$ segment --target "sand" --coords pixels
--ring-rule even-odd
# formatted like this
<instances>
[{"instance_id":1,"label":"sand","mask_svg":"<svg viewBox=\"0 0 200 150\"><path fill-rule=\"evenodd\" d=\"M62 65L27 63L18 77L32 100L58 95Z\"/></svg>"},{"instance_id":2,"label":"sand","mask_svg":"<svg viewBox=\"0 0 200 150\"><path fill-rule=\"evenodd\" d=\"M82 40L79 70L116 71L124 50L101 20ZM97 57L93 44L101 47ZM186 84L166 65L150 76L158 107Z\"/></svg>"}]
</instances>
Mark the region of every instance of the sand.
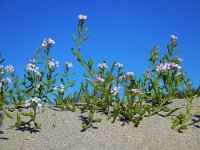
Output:
<instances>
[{"instance_id":1,"label":"sand","mask_svg":"<svg viewBox=\"0 0 200 150\"><path fill-rule=\"evenodd\" d=\"M82 128L82 120L83 118L79 110L75 113L68 111L57 111L47 107L45 112L40 114L37 121L42 124L42 128L41 132L32 132L31 134L29 130L8 130L5 128L14 123L16 123L14 119L5 118L4 122L0 128L0 150L122 150L120 149L129 150L200 150L200 117L195 117L193 121L190 123L189 128L182 133L179 133L171 129L172 121L170 117L163 117L159 115L155 115L151 117L145 117L138 128L134 127L133 123L126 123L118 121L111 124L112 120L107 120L106 116L100 113L96 114L96 116L100 116L102 119L102 123L95 123L93 128L91 128L85 132L81 132ZM184 100L175 100L173 104L171 104L172 107L186 104ZM200 104L200 98L195 102ZM194 110L200 110L200 107L199 107ZM84 113L83 116L87 116Z\"/></svg>"}]
</instances>

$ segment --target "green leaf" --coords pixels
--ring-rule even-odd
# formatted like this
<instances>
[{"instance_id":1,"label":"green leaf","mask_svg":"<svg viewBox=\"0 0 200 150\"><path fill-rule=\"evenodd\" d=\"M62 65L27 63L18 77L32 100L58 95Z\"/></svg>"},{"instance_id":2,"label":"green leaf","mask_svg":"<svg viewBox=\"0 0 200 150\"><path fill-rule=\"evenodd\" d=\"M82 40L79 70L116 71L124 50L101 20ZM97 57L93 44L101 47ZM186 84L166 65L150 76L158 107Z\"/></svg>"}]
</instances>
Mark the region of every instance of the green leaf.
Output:
<instances>
[{"instance_id":1,"label":"green leaf","mask_svg":"<svg viewBox=\"0 0 200 150\"><path fill-rule=\"evenodd\" d=\"M85 74L83 74L84 77L89 78L90 78L89 75Z\"/></svg>"},{"instance_id":2,"label":"green leaf","mask_svg":"<svg viewBox=\"0 0 200 150\"><path fill-rule=\"evenodd\" d=\"M170 111L170 108L168 107L165 107L161 109L163 110L161 111L168 112Z\"/></svg>"},{"instance_id":3,"label":"green leaf","mask_svg":"<svg viewBox=\"0 0 200 150\"><path fill-rule=\"evenodd\" d=\"M76 42L76 36L74 34L73 37L74 42Z\"/></svg>"},{"instance_id":4,"label":"green leaf","mask_svg":"<svg viewBox=\"0 0 200 150\"><path fill-rule=\"evenodd\" d=\"M176 111L180 109L181 108L174 108L176 109L172 109L166 116L167 118L169 116Z\"/></svg>"},{"instance_id":5,"label":"green leaf","mask_svg":"<svg viewBox=\"0 0 200 150\"><path fill-rule=\"evenodd\" d=\"M63 85L64 83L65 85L65 82L63 78L60 78L60 79Z\"/></svg>"},{"instance_id":6,"label":"green leaf","mask_svg":"<svg viewBox=\"0 0 200 150\"><path fill-rule=\"evenodd\" d=\"M87 32L88 30L88 28L86 28L85 27L84 32Z\"/></svg>"},{"instance_id":7,"label":"green leaf","mask_svg":"<svg viewBox=\"0 0 200 150\"><path fill-rule=\"evenodd\" d=\"M3 110L5 115L9 118L13 119L13 117L9 112L4 109Z\"/></svg>"},{"instance_id":8,"label":"green leaf","mask_svg":"<svg viewBox=\"0 0 200 150\"><path fill-rule=\"evenodd\" d=\"M84 41L90 38L88 37L90 36L87 36L83 38L82 41Z\"/></svg>"},{"instance_id":9,"label":"green leaf","mask_svg":"<svg viewBox=\"0 0 200 150\"><path fill-rule=\"evenodd\" d=\"M70 87L73 87L75 83L75 81L73 81L70 83Z\"/></svg>"},{"instance_id":10,"label":"green leaf","mask_svg":"<svg viewBox=\"0 0 200 150\"><path fill-rule=\"evenodd\" d=\"M102 120L102 118L98 118L96 119L95 119L91 122L101 122Z\"/></svg>"},{"instance_id":11,"label":"green leaf","mask_svg":"<svg viewBox=\"0 0 200 150\"><path fill-rule=\"evenodd\" d=\"M93 64L93 63L92 59L89 59L88 64L89 69L91 69Z\"/></svg>"},{"instance_id":12,"label":"green leaf","mask_svg":"<svg viewBox=\"0 0 200 150\"><path fill-rule=\"evenodd\" d=\"M181 50L178 50L173 53L173 54L177 54L181 52Z\"/></svg>"},{"instance_id":13,"label":"green leaf","mask_svg":"<svg viewBox=\"0 0 200 150\"><path fill-rule=\"evenodd\" d=\"M78 54L75 49L72 49L72 53L75 55L77 55Z\"/></svg>"},{"instance_id":14,"label":"green leaf","mask_svg":"<svg viewBox=\"0 0 200 150\"><path fill-rule=\"evenodd\" d=\"M79 53L77 60L81 62L82 60L82 58L80 54Z\"/></svg>"},{"instance_id":15,"label":"green leaf","mask_svg":"<svg viewBox=\"0 0 200 150\"><path fill-rule=\"evenodd\" d=\"M191 108L192 104L190 103L189 103L186 108L187 115L188 113L189 115Z\"/></svg>"},{"instance_id":16,"label":"green leaf","mask_svg":"<svg viewBox=\"0 0 200 150\"><path fill-rule=\"evenodd\" d=\"M31 116L31 114L26 112L21 112L22 115L27 116Z\"/></svg>"},{"instance_id":17,"label":"green leaf","mask_svg":"<svg viewBox=\"0 0 200 150\"><path fill-rule=\"evenodd\" d=\"M167 56L169 55L165 55L165 59L168 61L170 61L169 57Z\"/></svg>"},{"instance_id":18,"label":"green leaf","mask_svg":"<svg viewBox=\"0 0 200 150\"><path fill-rule=\"evenodd\" d=\"M17 114L17 122L20 123L21 121L21 117L18 111Z\"/></svg>"}]
</instances>

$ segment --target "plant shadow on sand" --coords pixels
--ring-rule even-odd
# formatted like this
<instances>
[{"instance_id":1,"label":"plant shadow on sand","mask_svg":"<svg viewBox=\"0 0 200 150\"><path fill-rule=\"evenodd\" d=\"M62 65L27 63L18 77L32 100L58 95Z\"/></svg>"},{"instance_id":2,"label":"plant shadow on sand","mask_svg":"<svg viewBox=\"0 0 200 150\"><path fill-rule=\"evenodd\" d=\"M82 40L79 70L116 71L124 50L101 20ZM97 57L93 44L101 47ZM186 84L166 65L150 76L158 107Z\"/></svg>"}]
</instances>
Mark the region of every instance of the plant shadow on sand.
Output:
<instances>
[{"instance_id":1,"label":"plant shadow on sand","mask_svg":"<svg viewBox=\"0 0 200 150\"><path fill-rule=\"evenodd\" d=\"M197 125L197 123L200 123L200 115L196 115L194 119L192 119L192 123L188 124L191 125L192 125L197 128L200 128L200 125Z\"/></svg>"},{"instance_id":2,"label":"plant shadow on sand","mask_svg":"<svg viewBox=\"0 0 200 150\"><path fill-rule=\"evenodd\" d=\"M17 130L24 132L28 131L29 132L32 134L32 133L36 133L41 131L32 127L31 128L29 124L29 126L19 127L18 126L15 130L19 131Z\"/></svg>"},{"instance_id":3,"label":"plant shadow on sand","mask_svg":"<svg viewBox=\"0 0 200 150\"><path fill-rule=\"evenodd\" d=\"M82 124L84 124L88 125L89 123L88 118L82 115L79 116L80 119L78 119L82 121ZM94 129L98 129L99 128L92 125L93 130ZM83 132L87 130L83 129L80 131Z\"/></svg>"},{"instance_id":4,"label":"plant shadow on sand","mask_svg":"<svg viewBox=\"0 0 200 150\"><path fill-rule=\"evenodd\" d=\"M1 136L2 135L4 135L4 132L0 130L0 134L0 140L8 140L10 138L2 137ZM2 118L4 117L2 113L0 113L0 118L4 119ZM0 129L2 125L2 122L0 122Z\"/></svg>"}]
</instances>

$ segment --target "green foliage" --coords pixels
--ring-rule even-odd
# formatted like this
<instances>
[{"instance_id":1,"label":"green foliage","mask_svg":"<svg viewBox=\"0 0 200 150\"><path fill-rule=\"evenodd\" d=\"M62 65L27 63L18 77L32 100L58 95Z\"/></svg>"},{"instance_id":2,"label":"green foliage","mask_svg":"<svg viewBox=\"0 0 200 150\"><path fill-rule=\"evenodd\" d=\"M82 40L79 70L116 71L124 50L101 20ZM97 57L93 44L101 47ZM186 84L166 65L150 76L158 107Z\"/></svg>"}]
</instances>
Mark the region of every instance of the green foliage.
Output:
<instances>
[{"instance_id":1,"label":"green foliage","mask_svg":"<svg viewBox=\"0 0 200 150\"><path fill-rule=\"evenodd\" d=\"M185 73L180 65L182 60L176 56L181 51L177 49L177 44L176 37L171 37L171 43L167 45L167 54L160 56L160 46L154 46L148 59L149 65L146 72L138 80L132 72L127 72L123 71L123 65L114 61L109 68L105 60L98 64L98 69L95 68L93 59L85 60L80 45L91 37L85 34L88 32L88 28L84 28L85 18L79 19L77 36L73 35L72 37L78 48L72 48L72 54L76 57L78 61L87 72L82 74L86 79L82 82L78 92L68 93L68 88L74 87L75 81L69 78L76 73L69 73L70 69L73 65L67 61L63 73L56 73L56 69L58 62L53 60L50 55L50 51L52 46L55 42L51 39L43 41L43 48L39 47L35 52L34 56L26 67L23 80L19 81L19 77L15 75L11 67L11 71L7 70L1 65L5 60L0 58L0 111L9 118L13 119L16 113L16 123L9 128L24 127L33 125L35 129L41 129L41 125L37 121L37 116L40 112L44 112L44 104L55 104L60 110L67 110L75 112L77 107L81 109L81 113L88 112L88 116L84 120L82 127L84 131L92 127L94 123L100 123L103 119L94 117L97 112L104 112L108 119L112 119L112 123L119 120L133 123L137 128L145 116L151 116L160 112L168 113L166 115L167 118L179 109L179 114L172 118L173 122L172 129L182 132L182 130L186 129L191 119L200 113L199 111L192 113L193 107L200 107L193 104L193 102L200 94L200 87L195 90L189 79L185 78ZM173 102L174 98L183 98L189 100L186 107L169 108L169 102ZM5 106L9 100L13 105L13 114L11 114ZM49 98L51 94L55 97L54 102ZM0 123L4 120L0 115Z\"/></svg>"}]
</instances>

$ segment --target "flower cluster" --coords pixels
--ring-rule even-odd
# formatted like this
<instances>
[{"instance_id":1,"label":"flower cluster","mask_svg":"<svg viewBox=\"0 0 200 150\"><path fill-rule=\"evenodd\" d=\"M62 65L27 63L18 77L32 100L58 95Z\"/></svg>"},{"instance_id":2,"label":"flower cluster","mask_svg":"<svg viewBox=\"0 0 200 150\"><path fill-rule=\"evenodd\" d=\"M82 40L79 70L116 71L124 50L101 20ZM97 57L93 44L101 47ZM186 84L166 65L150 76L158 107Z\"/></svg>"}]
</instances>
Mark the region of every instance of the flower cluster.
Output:
<instances>
[{"instance_id":1,"label":"flower cluster","mask_svg":"<svg viewBox=\"0 0 200 150\"><path fill-rule=\"evenodd\" d=\"M33 107L31 108L35 107L39 109L42 109L43 104L41 103L41 99L37 97L33 97L35 98L31 98L27 100L26 99L25 106L26 107Z\"/></svg>"},{"instance_id":2,"label":"flower cluster","mask_svg":"<svg viewBox=\"0 0 200 150\"><path fill-rule=\"evenodd\" d=\"M160 65L156 66L156 71L164 71L172 69L181 69L182 67L177 64L173 62L172 63L158 64Z\"/></svg>"},{"instance_id":3,"label":"flower cluster","mask_svg":"<svg viewBox=\"0 0 200 150\"><path fill-rule=\"evenodd\" d=\"M64 93L64 89L65 89L63 85L58 85L60 86L56 86L55 85L54 90L56 90L62 93L63 91Z\"/></svg>"},{"instance_id":4,"label":"flower cluster","mask_svg":"<svg viewBox=\"0 0 200 150\"><path fill-rule=\"evenodd\" d=\"M96 75L95 74L94 78L96 82L104 82L104 79Z\"/></svg>"},{"instance_id":5,"label":"flower cluster","mask_svg":"<svg viewBox=\"0 0 200 150\"><path fill-rule=\"evenodd\" d=\"M100 63L99 62L98 66L101 70L102 69L108 68L108 65L104 62Z\"/></svg>"},{"instance_id":6,"label":"flower cluster","mask_svg":"<svg viewBox=\"0 0 200 150\"><path fill-rule=\"evenodd\" d=\"M87 18L87 16L85 15L80 14L79 16L78 14L78 19L81 20L86 20Z\"/></svg>"},{"instance_id":7,"label":"flower cluster","mask_svg":"<svg viewBox=\"0 0 200 150\"><path fill-rule=\"evenodd\" d=\"M132 72L127 72L127 76L129 76L129 77L134 75L134 73Z\"/></svg>"},{"instance_id":8,"label":"flower cluster","mask_svg":"<svg viewBox=\"0 0 200 150\"><path fill-rule=\"evenodd\" d=\"M66 68L70 68L74 66L73 65L72 62L66 62L65 65L66 63Z\"/></svg>"},{"instance_id":9,"label":"flower cluster","mask_svg":"<svg viewBox=\"0 0 200 150\"><path fill-rule=\"evenodd\" d=\"M124 80L126 78L124 77L126 76L123 75L119 76L120 81L121 80Z\"/></svg>"},{"instance_id":10,"label":"flower cluster","mask_svg":"<svg viewBox=\"0 0 200 150\"><path fill-rule=\"evenodd\" d=\"M177 40L179 38L174 35L170 35L172 41L173 40Z\"/></svg>"},{"instance_id":11,"label":"flower cluster","mask_svg":"<svg viewBox=\"0 0 200 150\"><path fill-rule=\"evenodd\" d=\"M120 89L119 85L117 88L116 86L114 87L113 88L111 91L112 94L115 95L119 93Z\"/></svg>"},{"instance_id":12,"label":"flower cluster","mask_svg":"<svg viewBox=\"0 0 200 150\"><path fill-rule=\"evenodd\" d=\"M119 68L122 68L123 66L123 64L118 63L114 64Z\"/></svg>"},{"instance_id":13,"label":"flower cluster","mask_svg":"<svg viewBox=\"0 0 200 150\"><path fill-rule=\"evenodd\" d=\"M39 67L35 64L36 60L34 59L30 60L30 62L31 63L27 64L26 69L28 71L35 72L33 73L38 73Z\"/></svg>"},{"instance_id":14,"label":"flower cluster","mask_svg":"<svg viewBox=\"0 0 200 150\"><path fill-rule=\"evenodd\" d=\"M12 83L12 79L7 77L6 79L2 78L1 80L0 78L0 92L3 87L3 85L7 84Z\"/></svg>"},{"instance_id":15,"label":"flower cluster","mask_svg":"<svg viewBox=\"0 0 200 150\"><path fill-rule=\"evenodd\" d=\"M10 74L13 74L15 70L13 66L9 65L5 66L4 70L2 65L0 65L1 74L4 74L6 72Z\"/></svg>"},{"instance_id":16,"label":"flower cluster","mask_svg":"<svg viewBox=\"0 0 200 150\"><path fill-rule=\"evenodd\" d=\"M50 38L48 39L44 38L42 45L42 46L47 47L49 47L53 44L55 44L55 41Z\"/></svg>"},{"instance_id":17,"label":"flower cluster","mask_svg":"<svg viewBox=\"0 0 200 150\"><path fill-rule=\"evenodd\" d=\"M137 89L131 89L132 92L137 95L141 95L142 93L143 92Z\"/></svg>"},{"instance_id":18,"label":"flower cluster","mask_svg":"<svg viewBox=\"0 0 200 150\"><path fill-rule=\"evenodd\" d=\"M52 59L52 60L48 62L48 67L51 68L55 67L59 67L59 62L58 61L54 61L54 59Z\"/></svg>"}]
</instances>

